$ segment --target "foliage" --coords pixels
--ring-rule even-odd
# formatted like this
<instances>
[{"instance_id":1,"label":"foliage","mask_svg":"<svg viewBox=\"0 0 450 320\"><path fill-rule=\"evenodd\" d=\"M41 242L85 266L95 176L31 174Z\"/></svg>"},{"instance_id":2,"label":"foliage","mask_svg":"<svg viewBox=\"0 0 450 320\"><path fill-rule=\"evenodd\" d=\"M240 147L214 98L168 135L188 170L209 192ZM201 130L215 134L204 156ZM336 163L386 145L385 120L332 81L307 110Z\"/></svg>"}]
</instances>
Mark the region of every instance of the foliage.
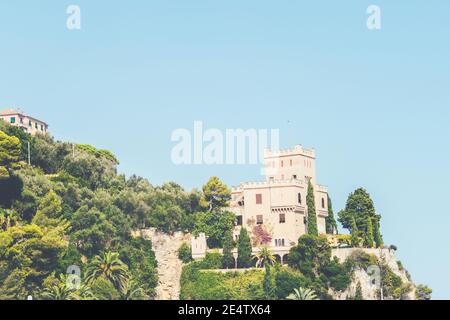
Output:
<instances>
[{"instance_id":1,"label":"foliage","mask_svg":"<svg viewBox=\"0 0 450 320\"><path fill-rule=\"evenodd\" d=\"M360 244L359 231L356 224L355 218L352 218L351 231L351 236L350 240L352 247L359 247Z\"/></svg>"},{"instance_id":2,"label":"foliage","mask_svg":"<svg viewBox=\"0 0 450 320\"><path fill-rule=\"evenodd\" d=\"M329 234L335 234L338 232L337 225L334 215L333 209L332 206L332 202L330 197L328 194L328 215L325 220L326 224L326 233Z\"/></svg>"},{"instance_id":3,"label":"foliage","mask_svg":"<svg viewBox=\"0 0 450 320\"><path fill-rule=\"evenodd\" d=\"M235 216L233 213L226 211L218 211L214 210L212 211L202 212L197 215L197 220L195 230L196 234L203 232L207 235L207 243L210 248L218 248L223 247L223 243L226 233L232 231L234 226L235 220Z\"/></svg>"},{"instance_id":4,"label":"foliage","mask_svg":"<svg viewBox=\"0 0 450 320\"><path fill-rule=\"evenodd\" d=\"M364 240L364 244L373 243L374 240L380 247L381 238L380 229L379 231L380 216L376 214L374 204L370 196L365 189L359 188L349 195L345 209L338 213L339 219L338 219L344 228L351 230L351 232L356 234ZM359 232L354 232L355 228ZM374 224L376 230L374 231ZM367 224L373 224L371 226ZM377 233L375 238L375 233Z\"/></svg>"},{"instance_id":5,"label":"foliage","mask_svg":"<svg viewBox=\"0 0 450 320\"><path fill-rule=\"evenodd\" d=\"M270 232L267 230L261 225L255 225L252 230L253 240L253 246L257 246L270 244L272 240L272 236Z\"/></svg>"},{"instance_id":6,"label":"foliage","mask_svg":"<svg viewBox=\"0 0 450 320\"><path fill-rule=\"evenodd\" d=\"M270 266L275 264L276 260L275 256L272 252L267 246L262 246L256 255L257 261L256 265L259 267L264 267L268 265Z\"/></svg>"},{"instance_id":7,"label":"foliage","mask_svg":"<svg viewBox=\"0 0 450 320\"><path fill-rule=\"evenodd\" d=\"M237 264L239 268L246 268L251 266L252 262L252 247L250 238L246 229L245 228L241 228L238 240L238 245L237 243L238 251Z\"/></svg>"},{"instance_id":8,"label":"foliage","mask_svg":"<svg viewBox=\"0 0 450 320\"><path fill-rule=\"evenodd\" d=\"M416 299L419 300L431 300L432 289L425 285L420 284L420 285L417 286L416 291Z\"/></svg>"},{"instance_id":9,"label":"foliage","mask_svg":"<svg viewBox=\"0 0 450 320\"><path fill-rule=\"evenodd\" d=\"M276 297L276 293L275 280L272 274L270 264L266 263L268 264L265 264L265 270L263 282L263 289L265 296L266 300L274 300Z\"/></svg>"},{"instance_id":10,"label":"foliage","mask_svg":"<svg viewBox=\"0 0 450 320\"><path fill-rule=\"evenodd\" d=\"M88 267L86 280L89 284L100 278L102 278L112 283L117 290L120 290L124 288L126 283L129 279L128 268L119 258L119 253L111 252L106 252L100 256L95 256Z\"/></svg>"},{"instance_id":11,"label":"foliage","mask_svg":"<svg viewBox=\"0 0 450 320\"><path fill-rule=\"evenodd\" d=\"M353 299L356 300L364 300L362 290L361 284L362 283L358 282L356 287L355 294L355 295Z\"/></svg>"},{"instance_id":12,"label":"foliage","mask_svg":"<svg viewBox=\"0 0 450 320\"><path fill-rule=\"evenodd\" d=\"M294 289L294 293L290 294L286 299L291 300L318 300L317 296L314 291L314 290L302 288L301 287L298 289Z\"/></svg>"},{"instance_id":13,"label":"foliage","mask_svg":"<svg viewBox=\"0 0 450 320\"><path fill-rule=\"evenodd\" d=\"M0 179L5 179L9 178L10 172L11 170L19 168L19 159L21 150L21 146L20 141L17 137L8 135L2 131L0 131Z\"/></svg>"},{"instance_id":14,"label":"foliage","mask_svg":"<svg viewBox=\"0 0 450 320\"><path fill-rule=\"evenodd\" d=\"M233 253L232 255L232 250L234 247L232 231L228 231L225 235L223 243L223 248L222 267L226 269L235 267L234 258Z\"/></svg>"},{"instance_id":15,"label":"foliage","mask_svg":"<svg viewBox=\"0 0 450 320\"><path fill-rule=\"evenodd\" d=\"M313 185L312 185L311 181L308 182L307 203L308 212L307 221L307 230L308 234L313 235L318 235L317 218L316 213L315 198Z\"/></svg>"},{"instance_id":16,"label":"foliage","mask_svg":"<svg viewBox=\"0 0 450 320\"><path fill-rule=\"evenodd\" d=\"M367 220L365 236L364 242L366 247L371 248L374 246L374 238L373 229L372 218L368 216Z\"/></svg>"},{"instance_id":17,"label":"foliage","mask_svg":"<svg viewBox=\"0 0 450 320\"><path fill-rule=\"evenodd\" d=\"M179 247L178 252L178 258L184 263L188 263L192 261L192 251L190 246L186 242L182 242L184 243Z\"/></svg>"},{"instance_id":18,"label":"foliage","mask_svg":"<svg viewBox=\"0 0 450 320\"><path fill-rule=\"evenodd\" d=\"M303 287L308 286L309 282L305 276L300 273L289 267L284 267L277 271L275 277L276 295L278 299L284 299L298 287Z\"/></svg>"},{"instance_id":19,"label":"foliage","mask_svg":"<svg viewBox=\"0 0 450 320\"><path fill-rule=\"evenodd\" d=\"M217 177L212 177L203 187L203 196L201 199L201 203L211 211L227 207L231 198L231 192L227 186Z\"/></svg>"}]
</instances>

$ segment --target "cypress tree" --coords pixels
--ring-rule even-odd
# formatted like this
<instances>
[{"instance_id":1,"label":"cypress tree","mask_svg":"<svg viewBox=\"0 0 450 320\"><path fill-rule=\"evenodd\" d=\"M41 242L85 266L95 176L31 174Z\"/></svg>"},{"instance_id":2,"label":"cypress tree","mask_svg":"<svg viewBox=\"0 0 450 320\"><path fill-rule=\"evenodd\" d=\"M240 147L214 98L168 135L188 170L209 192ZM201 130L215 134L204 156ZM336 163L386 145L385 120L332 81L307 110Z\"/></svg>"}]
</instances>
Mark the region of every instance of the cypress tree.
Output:
<instances>
[{"instance_id":1,"label":"cypress tree","mask_svg":"<svg viewBox=\"0 0 450 320\"><path fill-rule=\"evenodd\" d=\"M375 221L374 228L374 238L376 247L379 248L383 246L383 240L380 231L380 225L379 221Z\"/></svg>"},{"instance_id":2,"label":"cypress tree","mask_svg":"<svg viewBox=\"0 0 450 320\"><path fill-rule=\"evenodd\" d=\"M359 281L356 288L354 300L364 300L363 297L361 284Z\"/></svg>"},{"instance_id":3,"label":"cypress tree","mask_svg":"<svg viewBox=\"0 0 450 320\"><path fill-rule=\"evenodd\" d=\"M334 213L333 211L331 198L330 198L328 194L328 217L326 217L326 230L327 234L333 234L337 233L337 225L336 221L334 217Z\"/></svg>"},{"instance_id":4,"label":"cypress tree","mask_svg":"<svg viewBox=\"0 0 450 320\"><path fill-rule=\"evenodd\" d=\"M355 219L353 217L352 221L351 230L351 245L354 247L358 247L359 245L359 239L358 232L359 234L357 227Z\"/></svg>"},{"instance_id":5,"label":"cypress tree","mask_svg":"<svg viewBox=\"0 0 450 320\"><path fill-rule=\"evenodd\" d=\"M245 268L250 267L252 261L252 257L251 255L252 251L252 247L250 238L246 229L242 228L240 232L239 238L238 241L238 254L237 263L239 268Z\"/></svg>"},{"instance_id":6,"label":"cypress tree","mask_svg":"<svg viewBox=\"0 0 450 320\"><path fill-rule=\"evenodd\" d=\"M224 237L223 248L223 253L222 262L223 268L227 269L230 268L234 268L234 258L232 252L233 246L233 242L232 231L227 231Z\"/></svg>"},{"instance_id":7,"label":"cypress tree","mask_svg":"<svg viewBox=\"0 0 450 320\"><path fill-rule=\"evenodd\" d=\"M263 281L263 288L265 296L267 300L272 300L276 298L275 295L275 284L271 274L271 269L269 264L265 264L265 273Z\"/></svg>"},{"instance_id":8,"label":"cypress tree","mask_svg":"<svg viewBox=\"0 0 450 320\"><path fill-rule=\"evenodd\" d=\"M374 241L373 226L371 217L368 217L367 220L366 226L365 240L365 244L368 248L372 248L374 245Z\"/></svg>"},{"instance_id":9,"label":"cypress tree","mask_svg":"<svg viewBox=\"0 0 450 320\"><path fill-rule=\"evenodd\" d=\"M318 235L317 220L315 203L314 190L314 189L312 184L310 180L308 183L307 201L308 215L307 226L307 230L308 234L313 235Z\"/></svg>"}]
</instances>

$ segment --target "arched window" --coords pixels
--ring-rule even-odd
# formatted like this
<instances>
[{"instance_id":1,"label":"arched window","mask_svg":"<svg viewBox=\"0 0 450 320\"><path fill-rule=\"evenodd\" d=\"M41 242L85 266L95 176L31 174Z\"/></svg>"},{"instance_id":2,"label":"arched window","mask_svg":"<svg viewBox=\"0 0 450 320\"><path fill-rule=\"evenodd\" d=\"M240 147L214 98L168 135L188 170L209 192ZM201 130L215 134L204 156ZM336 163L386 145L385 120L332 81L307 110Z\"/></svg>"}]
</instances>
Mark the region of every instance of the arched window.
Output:
<instances>
[{"instance_id":1,"label":"arched window","mask_svg":"<svg viewBox=\"0 0 450 320\"><path fill-rule=\"evenodd\" d=\"M324 210L325 206L325 198L322 198L322 207Z\"/></svg>"},{"instance_id":2,"label":"arched window","mask_svg":"<svg viewBox=\"0 0 450 320\"><path fill-rule=\"evenodd\" d=\"M301 193L298 193L298 203L301 204L302 204L302 197Z\"/></svg>"}]
</instances>

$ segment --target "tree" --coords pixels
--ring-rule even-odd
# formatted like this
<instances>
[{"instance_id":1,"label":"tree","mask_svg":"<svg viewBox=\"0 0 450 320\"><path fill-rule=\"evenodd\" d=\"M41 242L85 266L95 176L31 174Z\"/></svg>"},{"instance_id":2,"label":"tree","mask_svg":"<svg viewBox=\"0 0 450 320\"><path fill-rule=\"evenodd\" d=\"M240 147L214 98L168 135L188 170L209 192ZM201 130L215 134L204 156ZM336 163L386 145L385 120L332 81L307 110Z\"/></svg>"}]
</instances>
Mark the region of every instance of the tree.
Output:
<instances>
[{"instance_id":1,"label":"tree","mask_svg":"<svg viewBox=\"0 0 450 320\"><path fill-rule=\"evenodd\" d=\"M203 187L203 196L201 200L202 204L206 206L210 212L214 210L227 207L231 198L231 192L227 186L217 177L212 177Z\"/></svg>"},{"instance_id":2,"label":"tree","mask_svg":"<svg viewBox=\"0 0 450 320\"><path fill-rule=\"evenodd\" d=\"M64 238L59 228L51 228L44 230L40 227L36 225L25 225L12 227L3 232L0 232L0 269L2 270L0 274L0 283L9 279L17 279L17 281L23 281L23 289L30 294L42 285L42 281L58 267L59 256L63 249L67 246L67 242ZM1 264L6 261L6 265Z\"/></svg>"},{"instance_id":3,"label":"tree","mask_svg":"<svg viewBox=\"0 0 450 320\"><path fill-rule=\"evenodd\" d=\"M374 238L373 229L372 218L370 217L367 218L367 224L366 222L367 227L365 235L365 244L368 248L372 248L374 245Z\"/></svg>"},{"instance_id":4,"label":"tree","mask_svg":"<svg viewBox=\"0 0 450 320\"><path fill-rule=\"evenodd\" d=\"M53 227L62 226L66 227L69 225L63 221L61 217L62 207L62 203L60 198L52 189L40 200L36 214L32 221L33 223L42 227Z\"/></svg>"},{"instance_id":5,"label":"tree","mask_svg":"<svg viewBox=\"0 0 450 320\"><path fill-rule=\"evenodd\" d=\"M308 234L313 235L318 235L317 220L315 202L314 188L310 180L308 183L307 202L308 215L307 222L307 230Z\"/></svg>"},{"instance_id":6,"label":"tree","mask_svg":"<svg viewBox=\"0 0 450 320\"><path fill-rule=\"evenodd\" d=\"M328 194L328 215L326 218L326 233L329 234L336 234L338 230L337 229L337 225L336 221L334 217L334 214L332 206L332 202L330 197Z\"/></svg>"},{"instance_id":7,"label":"tree","mask_svg":"<svg viewBox=\"0 0 450 320\"><path fill-rule=\"evenodd\" d=\"M383 240L380 231L380 223L378 219L376 219L374 225L374 237L375 245L378 249L379 248L383 246Z\"/></svg>"},{"instance_id":8,"label":"tree","mask_svg":"<svg viewBox=\"0 0 450 320\"><path fill-rule=\"evenodd\" d=\"M339 219L338 219L344 228L348 229L352 228L353 219L355 219L356 224L359 231L364 235L367 229L368 216L369 217L374 220L380 221L380 216L376 214L374 204L370 196L365 189L359 188L349 195L346 205L345 209L338 213Z\"/></svg>"},{"instance_id":9,"label":"tree","mask_svg":"<svg viewBox=\"0 0 450 320\"><path fill-rule=\"evenodd\" d=\"M235 222L236 216L232 213L228 211L215 210L199 213L197 217L196 225L194 234L205 233L208 237L207 241L210 248L218 248L223 247L223 243L225 235L229 232L233 230Z\"/></svg>"},{"instance_id":10,"label":"tree","mask_svg":"<svg viewBox=\"0 0 450 320\"><path fill-rule=\"evenodd\" d=\"M238 242L238 254L237 263L239 268L245 268L249 267L252 263L252 247L250 238L246 229L245 228L241 228L239 237Z\"/></svg>"},{"instance_id":11,"label":"tree","mask_svg":"<svg viewBox=\"0 0 450 320\"><path fill-rule=\"evenodd\" d=\"M286 299L291 300L318 300L318 299L314 291L314 290L302 288L301 287L298 289L294 289L294 293L290 294Z\"/></svg>"},{"instance_id":12,"label":"tree","mask_svg":"<svg viewBox=\"0 0 450 320\"><path fill-rule=\"evenodd\" d=\"M351 239L350 239L352 247L359 247L359 243L360 243L358 227L357 227L355 219L353 217L351 228Z\"/></svg>"},{"instance_id":13,"label":"tree","mask_svg":"<svg viewBox=\"0 0 450 320\"><path fill-rule=\"evenodd\" d=\"M354 300L364 300L363 296L362 291L361 283L359 282L358 281L355 293Z\"/></svg>"},{"instance_id":14,"label":"tree","mask_svg":"<svg viewBox=\"0 0 450 320\"><path fill-rule=\"evenodd\" d=\"M418 285L416 289L416 299L419 300L431 300L432 289L425 285Z\"/></svg>"},{"instance_id":15,"label":"tree","mask_svg":"<svg viewBox=\"0 0 450 320\"><path fill-rule=\"evenodd\" d=\"M89 257L99 253L106 248L109 248L116 231L115 226L108 220L106 215L94 207L90 209L86 206L82 206L73 216L71 222L72 228L71 239L76 245L78 250Z\"/></svg>"},{"instance_id":16,"label":"tree","mask_svg":"<svg viewBox=\"0 0 450 320\"><path fill-rule=\"evenodd\" d=\"M21 147L20 140L16 137L8 135L2 131L0 131L0 179L5 179L9 178L11 170L20 168L19 161L21 151Z\"/></svg>"},{"instance_id":17,"label":"tree","mask_svg":"<svg viewBox=\"0 0 450 320\"><path fill-rule=\"evenodd\" d=\"M223 243L223 255L222 260L223 268L227 269L230 268L234 268L234 258L232 253L233 245L233 236L231 231L227 231L225 235Z\"/></svg>"},{"instance_id":18,"label":"tree","mask_svg":"<svg viewBox=\"0 0 450 320\"><path fill-rule=\"evenodd\" d=\"M192 251L190 246L185 242L184 241L178 250L178 258L184 263L188 263L192 261Z\"/></svg>"},{"instance_id":19,"label":"tree","mask_svg":"<svg viewBox=\"0 0 450 320\"><path fill-rule=\"evenodd\" d=\"M299 240L298 245L292 248L289 253L289 266L299 271L309 278L313 279L320 275L320 270L325 266L329 264L331 259L331 247L329 246L327 238L322 236L316 236L307 234L300 237Z\"/></svg>"},{"instance_id":20,"label":"tree","mask_svg":"<svg viewBox=\"0 0 450 320\"><path fill-rule=\"evenodd\" d=\"M274 300L276 297L276 292L275 283L271 273L271 268L269 264L267 264L269 263L265 264L265 273L263 281L263 289L265 294L265 298L268 300Z\"/></svg>"},{"instance_id":21,"label":"tree","mask_svg":"<svg viewBox=\"0 0 450 320\"><path fill-rule=\"evenodd\" d=\"M258 267L262 267L268 265L274 265L276 261L276 259L274 255L270 249L266 246L262 246L259 251L256 255L257 261L256 266Z\"/></svg>"},{"instance_id":22,"label":"tree","mask_svg":"<svg viewBox=\"0 0 450 320\"><path fill-rule=\"evenodd\" d=\"M91 283L95 280L101 277L107 280L113 284L118 291L125 286L129 278L128 272L128 268L120 259L118 253L108 251L100 256L95 256L91 262L87 270L87 275L86 279L88 283Z\"/></svg>"}]
</instances>

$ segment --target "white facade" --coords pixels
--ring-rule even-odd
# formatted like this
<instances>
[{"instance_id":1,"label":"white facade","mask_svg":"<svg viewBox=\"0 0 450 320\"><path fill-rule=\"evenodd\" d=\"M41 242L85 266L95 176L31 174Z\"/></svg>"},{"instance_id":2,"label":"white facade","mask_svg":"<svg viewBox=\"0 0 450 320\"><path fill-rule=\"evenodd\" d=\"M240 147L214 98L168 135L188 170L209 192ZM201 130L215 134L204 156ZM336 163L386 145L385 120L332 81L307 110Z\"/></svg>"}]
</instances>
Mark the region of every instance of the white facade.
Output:
<instances>
[{"instance_id":1,"label":"white facade","mask_svg":"<svg viewBox=\"0 0 450 320\"><path fill-rule=\"evenodd\" d=\"M239 233L240 229L243 225L252 237L254 246L266 245L275 249L291 247L297 244L299 237L307 232L307 209L306 200L309 180L313 184L315 197L316 211L318 229L320 234L326 234L325 219L328 215L328 199L327 188L316 183L315 151L298 145L292 149L276 152L266 151L264 156L266 181L258 182L243 183L239 186L232 189L232 199L230 207L237 217L238 225L235 231L235 238ZM265 236L265 241L271 240L265 243L261 243L261 231Z\"/></svg>"}]
</instances>

